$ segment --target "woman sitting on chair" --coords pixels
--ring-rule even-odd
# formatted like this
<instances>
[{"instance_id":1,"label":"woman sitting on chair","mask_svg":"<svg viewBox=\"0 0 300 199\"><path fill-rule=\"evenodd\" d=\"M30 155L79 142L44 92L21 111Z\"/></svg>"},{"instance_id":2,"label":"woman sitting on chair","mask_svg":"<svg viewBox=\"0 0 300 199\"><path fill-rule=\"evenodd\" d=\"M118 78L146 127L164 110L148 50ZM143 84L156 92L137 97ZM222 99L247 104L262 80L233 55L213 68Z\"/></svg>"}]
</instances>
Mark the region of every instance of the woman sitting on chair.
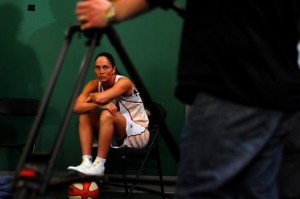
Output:
<instances>
[{"instance_id":1,"label":"woman sitting on chair","mask_svg":"<svg viewBox=\"0 0 300 199\"><path fill-rule=\"evenodd\" d=\"M82 163L78 166L69 166L68 170L77 172L88 175L99 176L104 175L105 165L106 159L110 146L115 147L123 147L142 148L147 145L149 138L149 132L147 129L149 122L142 100L133 82L126 77L117 74L117 69L112 55L108 53L104 52L97 55L95 59L95 64L94 71L97 79L91 81L86 84L76 101L74 107L74 112L79 114L79 136L82 155ZM97 139L98 148L96 160L92 161L92 148L94 139ZM102 111L97 111L98 108Z\"/></svg>"}]
</instances>

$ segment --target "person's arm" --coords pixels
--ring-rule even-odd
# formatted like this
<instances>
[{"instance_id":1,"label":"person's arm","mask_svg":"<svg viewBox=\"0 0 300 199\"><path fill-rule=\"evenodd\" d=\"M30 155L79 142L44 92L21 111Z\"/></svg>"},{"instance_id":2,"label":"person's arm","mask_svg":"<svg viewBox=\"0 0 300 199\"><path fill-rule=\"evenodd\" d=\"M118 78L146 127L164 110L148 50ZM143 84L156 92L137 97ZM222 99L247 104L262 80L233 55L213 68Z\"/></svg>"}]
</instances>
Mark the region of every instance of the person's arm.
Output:
<instances>
[{"instance_id":1,"label":"person's arm","mask_svg":"<svg viewBox=\"0 0 300 199\"><path fill-rule=\"evenodd\" d=\"M125 78L120 78L113 86L113 87L104 91L100 92L96 92L90 93L86 101L95 104L97 104L99 108L104 110L104 109L108 110L111 114L115 116L116 115L118 110L116 104L110 102L115 99L123 95L127 96L128 95L132 95L132 90L133 84L129 79Z\"/></svg>"},{"instance_id":2,"label":"person's arm","mask_svg":"<svg viewBox=\"0 0 300 199\"><path fill-rule=\"evenodd\" d=\"M117 98L121 96L126 96L131 95L133 84L128 78L120 78L111 88L106 90L102 92L97 92L91 93L88 97L87 101L90 102L96 103L100 105L106 104Z\"/></svg>"},{"instance_id":3,"label":"person's arm","mask_svg":"<svg viewBox=\"0 0 300 199\"><path fill-rule=\"evenodd\" d=\"M73 112L78 113L85 113L95 109L98 108L98 104L97 103L89 102L87 100L90 94L96 92L98 87L98 82L97 80L93 80L93 81L88 82L76 100L73 108Z\"/></svg>"},{"instance_id":4,"label":"person's arm","mask_svg":"<svg viewBox=\"0 0 300 199\"><path fill-rule=\"evenodd\" d=\"M81 21L81 29L86 29L100 27L105 27L110 25L111 20L111 16L113 16L113 21L117 22L125 20L133 17L138 15L151 9L151 7L147 0L117 0L113 1L103 0L83 0L77 3L75 12L79 21Z\"/></svg>"}]
</instances>

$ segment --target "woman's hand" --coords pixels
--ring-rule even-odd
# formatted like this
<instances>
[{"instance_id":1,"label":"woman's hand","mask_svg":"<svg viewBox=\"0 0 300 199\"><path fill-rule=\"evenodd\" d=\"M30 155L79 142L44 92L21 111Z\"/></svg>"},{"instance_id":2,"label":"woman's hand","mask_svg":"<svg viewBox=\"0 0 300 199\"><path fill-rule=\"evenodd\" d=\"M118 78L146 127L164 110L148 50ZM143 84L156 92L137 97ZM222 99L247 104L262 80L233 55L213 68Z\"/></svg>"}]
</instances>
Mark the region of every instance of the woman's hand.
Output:
<instances>
[{"instance_id":1,"label":"woman's hand","mask_svg":"<svg viewBox=\"0 0 300 199\"><path fill-rule=\"evenodd\" d=\"M118 111L117 106L113 103L109 102L111 103L107 103L109 104L99 106L100 108L104 110L108 110L113 116L116 116Z\"/></svg>"}]
</instances>

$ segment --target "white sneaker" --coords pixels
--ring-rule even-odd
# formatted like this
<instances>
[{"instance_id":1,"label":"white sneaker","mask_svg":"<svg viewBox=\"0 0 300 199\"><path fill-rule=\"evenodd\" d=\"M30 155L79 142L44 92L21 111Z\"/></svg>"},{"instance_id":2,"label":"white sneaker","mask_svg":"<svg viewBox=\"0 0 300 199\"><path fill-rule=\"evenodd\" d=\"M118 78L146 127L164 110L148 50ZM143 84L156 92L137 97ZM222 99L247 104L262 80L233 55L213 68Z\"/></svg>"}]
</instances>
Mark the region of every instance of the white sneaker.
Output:
<instances>
[{"instance_id":1,"label":"white sneaker","mask_svg":"<svg viewBox=\"0 0 300 199\"><path fill-rule=\"evenodd\" d=\"M87 169L92 166L92 164L91 160L87 159L83 159L80 165L76 166L70 166L67 168L68 170L77 172L85 174L86 169Z\"/></svg>"},{"instance_id":2,"label":"white sneaker","mask_svg":"<svg viewBox=\"0 0 300 199\"><path fill-rule=\"evenodd\" d=\"M100 160L95 160L91 166L90 166L86 169L85 170L83 173L87 175L96 176L104 176L104 173L105 169L104 164L99 161Z\"/></svg>"}]
</instances>

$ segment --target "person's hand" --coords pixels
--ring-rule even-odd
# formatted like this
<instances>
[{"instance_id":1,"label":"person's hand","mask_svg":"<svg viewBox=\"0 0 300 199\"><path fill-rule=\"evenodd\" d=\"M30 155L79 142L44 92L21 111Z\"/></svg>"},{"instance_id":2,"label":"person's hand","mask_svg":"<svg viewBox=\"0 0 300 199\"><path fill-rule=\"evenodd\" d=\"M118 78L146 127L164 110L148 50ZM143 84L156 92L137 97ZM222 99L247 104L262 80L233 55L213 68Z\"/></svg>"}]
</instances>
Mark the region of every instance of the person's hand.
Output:
<instances>
[{"instance_id":1,"label":"person's hand","mask_svg":"<svg viewBox=\"0 0 300 199\"><path fill-rule=\"evenodd\" d=\"M117 108L117 106L113 103L109 103L105 105L100 108L108 110L113 116L116 116L118 111Z\"/></svg>"},{"instance_id":2,"label":"person's hand","mask_svg":"<svg viewBox=\"0 0 300 199\"><path fill-rule=\"evenodd\" d=\"M96 93L90 93L88 97L88 98L84 101L88 103L91 102L95 102Z\"/></svg>"},{"instance_id":3,"label":"person's hand","mask_svg":"<svg viewBox=\"0 0 300 199\"><path fill-rule=\"evenodd\" d=\"M104 27L109 26L108 22L106 18L106 14L112 5L112 2L111 2L107 0L82 0L77 3L75 12L77 16L77 19L81 22L81 26L80 26L82 30L91 28Z\"/></svg>"}]
</instances>

